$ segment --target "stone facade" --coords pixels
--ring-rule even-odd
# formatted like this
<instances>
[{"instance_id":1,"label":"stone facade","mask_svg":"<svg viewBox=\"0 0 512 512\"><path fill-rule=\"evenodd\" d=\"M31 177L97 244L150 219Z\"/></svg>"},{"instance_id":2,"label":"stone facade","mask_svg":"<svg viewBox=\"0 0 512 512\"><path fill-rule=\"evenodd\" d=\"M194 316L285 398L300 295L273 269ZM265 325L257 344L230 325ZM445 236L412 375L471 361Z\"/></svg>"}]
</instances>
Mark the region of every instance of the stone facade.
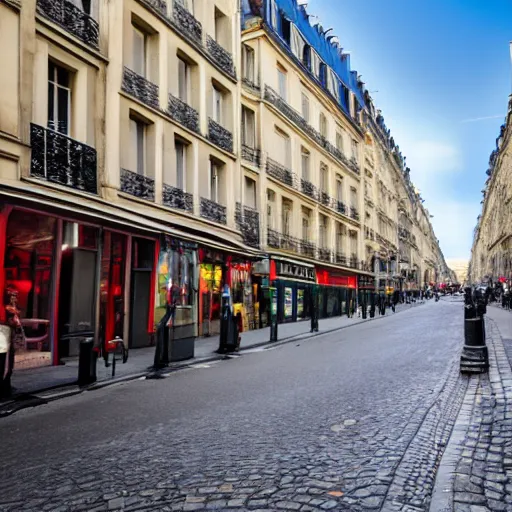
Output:
<instances>
[{"instance_id":1,"label":"stone facade","mask_svg":"<svg viewBox=\"0 0 512 512\"><path fill-rule=\"evenodd\" d=\"M496 149L491 153L485 186L483 192L482 211L478 218L474 233L474 237L468 273L469 282L478 283L503 277L510 280L512 276L512 231L511 227L512 215L512 208L509 201L510 187L512 180L512 147L511 140L512 100L511 96L508 106L508 112L505 122L501 127L499 136L496 141Z\"/></svg>"}]
</instances>

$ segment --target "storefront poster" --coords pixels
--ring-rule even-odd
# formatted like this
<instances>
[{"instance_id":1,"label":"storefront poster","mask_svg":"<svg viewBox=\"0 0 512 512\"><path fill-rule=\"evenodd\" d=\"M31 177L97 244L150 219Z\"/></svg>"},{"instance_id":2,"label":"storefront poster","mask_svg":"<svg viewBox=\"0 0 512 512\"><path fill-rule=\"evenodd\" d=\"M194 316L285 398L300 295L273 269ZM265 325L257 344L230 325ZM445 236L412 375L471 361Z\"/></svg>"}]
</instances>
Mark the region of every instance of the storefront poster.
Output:
<instances>
[{"instance_id":1,"label":"storefront poster","mask_svg":"<svg viewBox=\"0 0 512 512\"><path fill-rule=\"evenodd\" d=\"M284 292L284 314L285 318L291 318L293 315L293 292L292 288L285 287Z\"/></svg>"},{"instance_id":2,"label":"storefront poster","mask_svg":"<svg viewBox=\"0 0 512 512\"><path fill-rule=\"evenodd\" d=\"M297 317L301 319L304 312L304 292L303 288L298 290L297 303Z\"/></svg>"}]
</instances>

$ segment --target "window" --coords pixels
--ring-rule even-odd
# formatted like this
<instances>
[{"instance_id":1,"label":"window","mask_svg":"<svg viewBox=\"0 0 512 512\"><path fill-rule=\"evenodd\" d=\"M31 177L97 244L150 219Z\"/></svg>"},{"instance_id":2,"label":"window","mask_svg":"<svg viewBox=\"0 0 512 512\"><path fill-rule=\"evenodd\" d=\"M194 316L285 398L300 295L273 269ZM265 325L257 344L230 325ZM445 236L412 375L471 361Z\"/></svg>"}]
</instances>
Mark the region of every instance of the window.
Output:
<instances>
[{"instance_id":1,"label":"window","mask_svg":"<svg viewBox=\"0 0 512 512\"><path fill-rule=\"evenodd\" d=\"M288 135L276 127L275 132L277 136L275 145L273 149L275 156L276 162L280 163L286 167L289 167L291 158L290 149L290 139Z\"/></svg>"},{"instance_id":2,"label":"window","mask_svg":"<svg viewBox=\"0 0 512 512\"><path fill-rule=\"evenodd\" d=\"M322 113L320 115L319 123L320 133L322 137L327 138L328 134L328 125L326 116Z\"/></svg>"},{"instance_id":3,"label":"window","mask_svg":"<svg viewBox=\"0 0 512 512\"><path fill-rule=\"evenodd\" d=\"M274 223L275 201L275 193L271 190L267 189L267 226L270 230L274 228Z\"/></svg>"},{"instance_id":4,"label":"window","mask_svg":"<svg viewBox=\"0 0 512 512\"><path fill-rule=\"evenodd\" d=\"M243 50L242 59L243 77L251 83L255 83L255 52L253 48L247 45L243 45L242 50Z\"/></svg>"},{"instance_id":5,"label":"window","mask_svg":"<svg viewBox=\"0 0 512 512\"><path fill-rule=\"evenodd\" d=\"M357 232L351 230L350 235L350 247L351 257L357 258L357 249L358 245Z\"/></svg>"},{"instance_id":6,"label":"window","mask_svg":"<svg viewBox=\"0 0 512 512\"><path fill-rule=\"evenodd\" d=\"M307 69L311 70L311 54L312 50L310 46L306 44L305 43L302 56L302 60L303 64Z\"/></svg>"},{"instance_id":7,"label":"window","mask_svg":"<svg viewBox=\"0 0 512 512\"><path fill-rule=\"evenodd\" d=\"M292 202L285 200L283 200L282 213L282 224L283 234L289 236L291 231L292 215Z\"/></svg>"},{"instance_id":8,"label":"window","mask_svg":"<svg viewBox=\"0 0 512 512\"><path fill-rule=\"evenodd\" d=\"M303 215L302 222L302 240L307 241L309 241L309 217L308 215L304 213Z\"/></svg>"},{"instance_id":9,"label":"window","mask_svg":"<svg viewBox=\"0 0 512 512\"><path fill-rule=\"evenodd\" d=\"M187 161L186 157L187 155L187 146L183 142L179 140L175 140L176 164L176 187L181 190L186 191L186 171Z\"/></svg>"},{"instance_id":10,"label":"window","mask_svg":"<svg viewBox=\"0 0 512 512\"><path fill-rule=\"evenodd\" d=\"M325 63L321 62L320 64L319 71L319 79L322 85L325 87L327 82L327 66Z\"/></svg>"},{"instance_id":11,"label":"window","mask_svg":"<svg viewBox=\"0 0 512 512\"><path fill-rule=\"evenodd\" d=\"M132 144L132 149L135 153L135 172L141 175L145 175L145 162L146 140L146 125L141 121L131 118L130 121L130 129Z\"/></svg>"},{"instance_id":12,"label":"window","mask_svg":"<svg viewBox=\"0 0 512 512\"><path fill-rule=\"evenodd\" d=\"M322 248L327 248L328 246L327 242L328 220L326 216L322 215L320 215L319 222L319 246Z\"/></svg>"},{"instance_id":13,"label":"window","mask_svg":"<svg viewBox=\"0 0 512 512\"><path fill-rule=\"evenodd\" d=\"M304 55L304 51L306 43L300 32L297 27L293 24L291 24L291 44L290 42L292 53L298 58L296 59L302 60Z\"/></svg>"},{"instance_id":14,"label":"window","mask_svg":"<svg viewBox=\"0 0 512 512\"><path fill-rule=\"evenodd\" d=\"M190 102L189 101L189 96L190 74L190 69L189 65L186 61L179 57L178 58L178 95L179 99L186 103Z\"/></svg>"},{"instance_id":15,"label":"window","mask_svg":"<svg viewBox=\"0 0 512 512\"><path fill-rule=\"evenodd\" d=\"M223 98L222 90L221 92L216 86L213 86L213 114L212 119L219 124L222 124L222 118Z\"/></svg>"},{"instance_id":16,"label":"window","mask_svg":"<svg viewBox=\"0 0 512 512\"><path fill-rule=\"evenodd\" d=\"M144 77L148 76L147 75L147 41L148 37L143 31L136 27L132 25L133 39L133 71Z\"/></svg>"},{"instance_id":17,"label":"window","mask_svg":"<svg viewBox=\"0 0 512 512\"><path fill-rule=\"evenodd\" d=\"M287 73L285 69L279 65L278 65L277 69L278 75L278 90L280 97L284 99L285 101L287 98Z\"/></svg>"},{"instance_id":18,"label":"window","mask_svg":"<svg viewBox=\"0 0 512 512\"><path fill-rule=\"evenodd\" d=\"M290 46L291 42L291 22L287 19L285 15L281 13L280 20L281 34L280 34L286 43Z\"/></svg>"},{"instance_id":19,"label":"window","mask_svg":"<svg viewBox=\"0 0 512 512\"><path fill-rule=\"evenodd\" d=\"M345 249L345 244L346 228L343 224L338 224L337 226L336 239L336 251L339 253L343 253Z\"/></svg>"},{"instance_id":20,"label":"window","mask_svg":"<svg viewBox=\"0 0 512 512\"><path fill-rule=\"evenodd\" d=\"M49 61L48 78L48 127L51 129L66 135L70 135L71 109L71 79L69 71Z\"/></svg>"},{"instance_id":21,"label":"window","mask_svg":"<svg viewBox=\"0 0 512 512\"><path fill-rule=\"evenodd\" d=\"M242 144L243 144L251 148L255 148L255 116L254 112L250 109L242 105Z\"/></svg>"},{"instance_id":22,"label":"window","mask_svg":"<svg viewBox=\"0 0 512 512\"><path fill-rule=\"evenodd\" d=\"M309 170L310 164L310 155L309 151L302 147L301 152L301 161L302 179L309 181L310 169Z\"/></svg>"},{"instance_id":23,"label":"window","mask_svg":"<svg viewBox=\"0 0 512 512\"><path fill-rule=\"evenodd\" d=\"M341 131L337 131L336 136L336 147L339 151L344 152L344 139L343 134Z\"/></svg>"},{"instance_id":24,"label":"window","mask_svg":"<svg viewBox=\"0 0 512 512\"><path fill-rule=\"evenodd\" d=\"M356 208L357 208L357 192L356 188L352 187L351 188L350 192L351 202L351 207Z\"/></svg>"},{"instance_id":25,"label":"window","mask_svg":"<svg viewBox=\"0 0 512 512\"><path fill-rule=\"evenodd\" d=\"M358 144L356 140L352 140L352 157L353 159L358 160Z\"/></svg>"},{"instance_id":26,"label":"window","mask_svg":"<svg viewBox=\"0 0 512 512\"><path fill-rule=\"evenodd\" d=\"M210 200L219 203L219 167L215 162L211 161L210 162Z\"/></svg>"},{"instance_id":27,"label":"window","mask_svg":"<svg viewBox=\"0 0 512 512\"><path fill-rule=\"evenodd\" d=\"M327 193L328 191L328 167L324 164L322 163L320 167L320 190L323 192Z\"/></svg>"},{"instance_id":28,"label":"window","mask_svg":"<svg viewBox=\"0 0 512 512\"><path fill-rule=\"evenodd\" d=\"M304 93L302 93L302 117L306 120L304 121L309 122L310 105L309 101L309 97Z\"/></svg>"},{"instance_id":29,"label":"window","mask_svg":"<svg viewBox=\"0 0 512 512\"><path fill-rule=\"evenodd\" d=\"M228 17L215 6L215 33L214 35L216 42L228 50L230 49L229 40L230 29Z\"/></svg>"},{"instance_id":30,"label":"window","mask_svg":"<svg viewBox=\"0 0 512 512\"><path fill-rule=\"evenodd\" d=\"M343 178L339 175L337 175L336 182L336 199L341 202L343 202Z\"/></svg>"},{"instance_id":31,"label":"window","mask_svg":"<svg viewBox=\"0 0 512 512\"><path fill-rule=\"evenodd\" d=\"M246 176L245 179L245 198L244 203L245 205L255 209L257 204L256 193L256 181Z\"/></svg>"}]
</instances>

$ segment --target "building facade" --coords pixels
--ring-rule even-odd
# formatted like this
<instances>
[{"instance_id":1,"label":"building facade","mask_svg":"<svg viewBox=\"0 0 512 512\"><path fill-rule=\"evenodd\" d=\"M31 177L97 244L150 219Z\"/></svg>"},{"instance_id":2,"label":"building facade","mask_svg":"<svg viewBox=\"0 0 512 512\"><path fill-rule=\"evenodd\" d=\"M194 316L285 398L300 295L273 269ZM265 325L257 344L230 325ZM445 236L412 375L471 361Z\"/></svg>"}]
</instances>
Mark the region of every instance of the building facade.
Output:
<instances>
[{"instance_id":1,"label":"building facade","mask_svg":"<svg viewBox=\"0 0 512 512\"><path fill-rule=\"evenodd\" d=\"M474 284L491 281L495 283L500 279L504 279L510 284L512 280L512 233L509 221L512 215L509 199L509 185L512 174L511 113L512 115L512 98L509 98L508 112L504 123L501 127L499 136L496 140L496 147L490 156L486 182L483 190L482 211L477 220L477 224L474 231L474 236L468 272L468 281Z\"/></svg>"},{"instance_id":2,"label":"building facade","mask_svg":"<svg viewBox=\"0 0 512 512\"><path fill-rule=\"evenodd\" d=\"M62 364L77 354L80 341L93 336L97 349L110 350L109 341L119 336L133 348L153 345L155 328L171 304L175 339L193 340L219 332L222 287L228 284L241 330L269 325L270 288L277 288L279 321L286 322L310 318L312 306L324 317L348 314L367 293L418 289L443 279L446 265L419 195L415 192L401 156L350 61L320 24L311 25L305 7L292 0L77 0L0 0L0 41L7 50L0 55L2 95L0 102L0 295L7 306L15 295L27 339L16 350L16 369ZM6 308L0 308L0 322L6 322Z\"/></svg>"}]
</instances>

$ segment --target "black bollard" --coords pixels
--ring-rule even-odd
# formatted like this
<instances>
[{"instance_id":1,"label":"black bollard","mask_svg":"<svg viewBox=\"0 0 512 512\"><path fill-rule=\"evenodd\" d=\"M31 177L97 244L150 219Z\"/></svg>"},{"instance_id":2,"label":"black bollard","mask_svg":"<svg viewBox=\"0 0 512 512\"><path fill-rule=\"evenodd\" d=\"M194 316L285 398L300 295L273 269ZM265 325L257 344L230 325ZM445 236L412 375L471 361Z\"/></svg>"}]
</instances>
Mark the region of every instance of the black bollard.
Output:
<instances>
[{"instance_id":1,"label":"black bollard","mask_svg":"<svg viewBox=\"0 0 512 512\"><path fill-rule=\"evenodd\" d=\"M96 358L93 353L94 339L91 338L80 341L79 350L78 375L78 385L82 387L94 383L96 380Z\"/></svg>"},{"instance_id":2,"label":"black bollard","mask_svg":"<svg viewBox=\"0 0 512 512\"><path fill-rule=\"evenodd\" d=\"M270 342L278 342L278 303L277 288L269 288L270 298Z\"/></svg>"},{"instance_id":3,"label":"black bollard","mask_svg":"<svg viewBox=\"0 0 512 512\"><path fill-rule=\"evenodd\" d=\"M462 373L485 373L489 367L488 350L485 341L485 337L484 308L480 294L475 305L471 287L465 288L464 315L464 332L465 342L461 356L460 369Z\"/></svg>"}]
</instances>

